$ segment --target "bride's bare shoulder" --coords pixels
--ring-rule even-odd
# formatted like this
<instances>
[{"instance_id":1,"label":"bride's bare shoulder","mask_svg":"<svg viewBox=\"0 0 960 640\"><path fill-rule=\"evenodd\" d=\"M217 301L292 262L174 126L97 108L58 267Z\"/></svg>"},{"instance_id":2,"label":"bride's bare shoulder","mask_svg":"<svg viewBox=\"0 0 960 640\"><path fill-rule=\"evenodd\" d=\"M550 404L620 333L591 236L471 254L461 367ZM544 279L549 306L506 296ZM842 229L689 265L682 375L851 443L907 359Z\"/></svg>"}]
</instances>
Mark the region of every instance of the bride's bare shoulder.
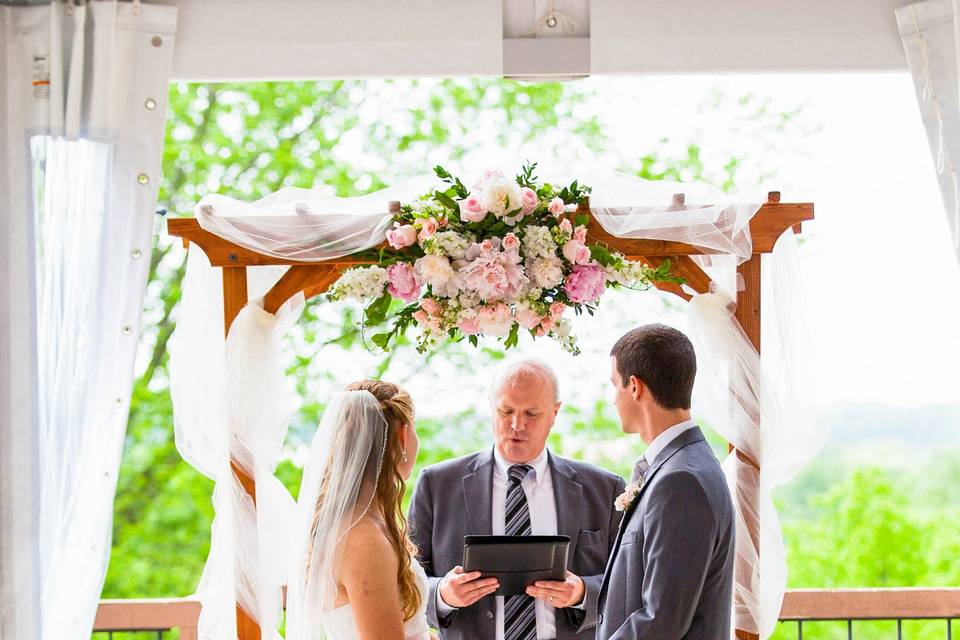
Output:
<instances>
[{"instance_id":1,"label":"bride's bare shoulder","mask_svg":"<svg viewBox=\"0 0 960 640\"><path fill-rule=\"evenodd\" d=\"M345 542L344 553L344 559L346 563L372 563L381 566L385 563L398 563L395 552L386 533L383 523L371 518L364 518L350 530Z\"/></svg>"}]
</instances>

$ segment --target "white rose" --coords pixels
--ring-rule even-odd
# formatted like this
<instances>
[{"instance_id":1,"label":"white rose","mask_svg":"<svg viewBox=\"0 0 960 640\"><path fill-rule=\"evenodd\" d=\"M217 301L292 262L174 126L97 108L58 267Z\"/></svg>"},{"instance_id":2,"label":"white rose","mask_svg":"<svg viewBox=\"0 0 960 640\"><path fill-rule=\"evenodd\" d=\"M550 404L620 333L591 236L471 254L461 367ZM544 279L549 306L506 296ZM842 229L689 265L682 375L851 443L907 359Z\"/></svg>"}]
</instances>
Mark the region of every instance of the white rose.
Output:
<instances>
[{"instance_id":1,"label":"white rose","mask_svg":"<svg viewBox=\"0 0 960 640\"><path fill-rule=\"evenodd\" d=\"M522 208L522 194L520 186L512 181L497 181L486 186L482 194L481 200L488 211L494 213L498 218L511 211Z\"/></svg>"}]
</instances>

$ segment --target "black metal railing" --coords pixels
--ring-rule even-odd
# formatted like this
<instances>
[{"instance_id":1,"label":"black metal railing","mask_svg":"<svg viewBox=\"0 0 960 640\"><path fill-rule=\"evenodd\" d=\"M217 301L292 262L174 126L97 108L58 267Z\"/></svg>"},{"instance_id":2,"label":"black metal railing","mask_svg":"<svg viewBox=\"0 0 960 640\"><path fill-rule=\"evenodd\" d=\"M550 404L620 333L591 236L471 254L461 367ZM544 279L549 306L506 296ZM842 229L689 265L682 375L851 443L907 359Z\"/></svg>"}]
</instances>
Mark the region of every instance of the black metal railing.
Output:
<instances>
[{"instance_id":1,"label":"black metal railing","mask_svg":"<svg viewBox=\"0 0 960 640\"><path fill-rule=\"evenodd\" d=\"M793 590L786 593L777 631L773 637L777 640L878 640L882 639L939 640L953 640L955 628L960 628L960 589L954 588L922 589L894 589Z\"/></svg>"}]
</instances>

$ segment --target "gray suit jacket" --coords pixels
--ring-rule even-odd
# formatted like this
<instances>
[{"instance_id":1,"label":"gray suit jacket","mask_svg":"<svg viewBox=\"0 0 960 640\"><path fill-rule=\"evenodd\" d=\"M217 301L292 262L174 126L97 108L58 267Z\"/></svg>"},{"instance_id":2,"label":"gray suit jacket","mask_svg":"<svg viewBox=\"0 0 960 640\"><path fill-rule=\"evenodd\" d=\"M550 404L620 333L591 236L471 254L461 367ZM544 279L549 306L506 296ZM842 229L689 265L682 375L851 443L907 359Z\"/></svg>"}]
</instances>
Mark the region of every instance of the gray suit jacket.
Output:
<instances>
[{"instance_id":1,"label":"gray suit jacket","mask_svg":"<svg viewBox=\"0 0 960 640\"><path fill-rule=\"evenodd\" d=\"M699 428L695 427L682 433L666 446L650 466L640 493L626 512L601 586L597 640L730 640L734 551L734 511L726 481L719 464Z\"/></svg>"},{"instance_id":2,"label":"gray suit jacket","mask_svg":"<svg viewBox=\"0 0 960 640\"><path fill-rule=\"evenodd\" d=\"M430 583L427 614L429 622L438 629L445 640L492 640L495 636L495 600L493 596L485 597L469 607L457 610L438 620L436 605L437 590L440 579L456 566L462 564L464 535L488 535L492 533L492 488L495 462L492 449L430 466L422 471L410 506L409 525ZM620 477L592 465L550 455L549 460L553 480L559 535L570 536L571 542L568 569L582 578L586 587L585 610L569 608L556 611L557 640L592 638L597 612L597 598L604 568L622 515L613 508L614 499L623 491L625 483Z\"/></svg>"}]
</instances>

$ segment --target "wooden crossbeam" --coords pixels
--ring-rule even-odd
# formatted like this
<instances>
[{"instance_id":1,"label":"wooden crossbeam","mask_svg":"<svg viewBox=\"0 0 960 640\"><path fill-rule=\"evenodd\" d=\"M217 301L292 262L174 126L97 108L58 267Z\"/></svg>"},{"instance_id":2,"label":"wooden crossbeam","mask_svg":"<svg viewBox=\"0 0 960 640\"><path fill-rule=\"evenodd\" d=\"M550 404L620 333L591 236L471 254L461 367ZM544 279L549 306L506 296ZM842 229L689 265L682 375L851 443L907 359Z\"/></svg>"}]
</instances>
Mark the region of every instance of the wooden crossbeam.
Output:
<instances>
[{"instance_id":1,"label":"wooden crossbeam","mask_svg":"<svg viewBox=\"0 0 960 640\"><path fill-rule=\"evenodd\" d=\"M204 230L195 218L170 218L167 222L168 233L183 240L185 247L191 242L201 247L213 266L219 267L268 265L331 264L346 267L370 262L347 256L320 262L305 262L264 255L240 246ZM751 221L750 226L754 254L771 252L776 241L787 229L792 227L799 232L801 223L813 219L814 208L812 203L790 203L768 202L762 206ZM597 221L592 218L588 225L588 240L605 245L622 253L630 259L708 254L713 252L688 244L655 240L635 240L615 237L604 231Z\"/></svg>"}]
</instances>

